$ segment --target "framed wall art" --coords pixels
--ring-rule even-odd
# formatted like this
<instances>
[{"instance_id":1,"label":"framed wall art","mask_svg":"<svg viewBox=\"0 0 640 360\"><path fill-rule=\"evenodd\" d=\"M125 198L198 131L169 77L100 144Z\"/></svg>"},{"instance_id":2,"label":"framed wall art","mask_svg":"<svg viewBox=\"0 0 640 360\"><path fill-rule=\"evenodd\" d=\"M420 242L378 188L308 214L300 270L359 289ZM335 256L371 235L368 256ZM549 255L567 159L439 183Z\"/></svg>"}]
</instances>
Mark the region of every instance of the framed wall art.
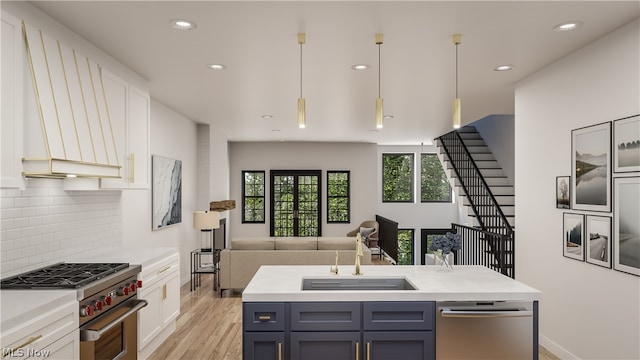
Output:
<instances>
[{"instance_id":1,"label":"framed wall art","mask_svg":"<svg viewBox=\"0 0 640 360\"><path fill-rule=\"evenodd\" d=\"M156 230L170 226L181 222L182 218L181 199L182 181L182 161L167 158L162 156L152 155L152 207L153 211L152 218L152 229Z\"/></svg>"},{"instance_id":2,"label":"framed wall art","mask_svg":"<svg viewBox=\"0 0 640 360\"><path fill-rule=\"evenodd\" d=\"M584 215L571 213L563 213L563 256L581 261L584 261Z\"/></svg>"},{"instance_id":3,"label":"framed wall art","mask_svg":"<svg viewBox=\"0 0 640 360\"><path fill-rule=\"evenodd\" d=\"M583 128L572 130L571 179L571 209L580 210L611 212L611 122L604 123Z\"/></svg>"},{"instance_id":4,"label":"framed wall art","mask_svg":"<svg viewBox=\"0 0 640 360\"><path fill-rule=\"evenodd\" d=\"M640 171L640 115L636 115L614 121L614 140L613 144L614 156L614 172L631 172Z\"/></svg>"},{"instance_id":5,"label":"framed wall art","mask_svg":"<svg viewBox=\"0 0 640 360\"><path fill-rule=\"evenodd\" d=\"M565 209L570 209L570 176L556 176L556 208Z\"/></svg>"},{"instance_id":6,"label":"framed wall art","mask_svg":"<svg viewBox=\"0 0 640 360\"><path fill-rule=\"evenodd\" d=\"M609 268L611 268L611 218L606 216L602 216L586 215L586 232L585 236L586 240L586 262Z\"/></svg>"},{"instance_id":7,"label":"framed wall art","mask_svg":"<svg viewBox=\"0 0 640 360\"><path fill-rule=\"evenodd\" d=\"M620 271L640 276L640 177L620 177L614 179L615 206L614 217L614 227L613 264L613 268Z\"/></svg>"}]
</instances>

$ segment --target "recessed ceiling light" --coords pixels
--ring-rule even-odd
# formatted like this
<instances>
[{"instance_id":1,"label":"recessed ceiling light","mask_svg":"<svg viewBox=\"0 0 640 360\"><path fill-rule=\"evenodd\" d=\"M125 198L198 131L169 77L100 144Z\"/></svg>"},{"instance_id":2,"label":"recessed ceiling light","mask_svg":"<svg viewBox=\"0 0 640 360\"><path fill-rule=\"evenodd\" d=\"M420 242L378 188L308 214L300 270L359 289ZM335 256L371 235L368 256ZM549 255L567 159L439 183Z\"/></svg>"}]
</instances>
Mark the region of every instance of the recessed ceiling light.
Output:
<instances>
[{"instance_id":1,"label":"recessed ceiling light","mask_svg":"<svg viewBox=\"0 0 640 360\"><path fill-rule=\"evenodd\" d=\"M494 68L494 71L508 71L513 69L515 67L512 65L501 65Z\"/></svg>"},{"instance_id":2,"label":"recessed ceiling light","mask_svg":"<svg viewBox=\"0 0 640 360\"><path fill-rule=\"evenodd\" d=\"M272 119L273 117L273 116L269 114L265 114L261 116L262 118L267 119Z\"/></svg>"},{"instance_id":3,"label":"recessed ceiling light","mask_svg":"<svg viewBox=\"0 0 640 360\"><path fill-rule=\"evenodd\" d=\"M272 132L276 133L281 131L279 130L281 129L272 129Z\"/></svg>"},{"instance_id":4,"label":"recessed ceiling light","mask_svg":"<svg viewBox=\"0 0 640 360\"><path fill-rule=\"evenodd\" d=\"M190 20L182 19L175 19L170 21L171 25L171 26L177 29L182 30L188 30L193 29L197 27L196 23Z\"/></svg>"},{"instance_id":5,"label":"recessed ceiling light","mask_svg":"<svg viewBox=\"0 0 640 360\"><path fill-rule=\"evenodd\" d=\"M353 70L360 71L368 70L370 67L369 65L363 64L356 64L351 67Z\"/></svg>"},{"instance_id":6,"label":"recessed ceiling light","mask_svg":"<svg viewBox=\"0 0 640 360\"><path fill-rule=\"evenodd\" d=\"M574 30L575 29L582 25L583 23L579 21L569 21L571 22L567 22L556 25L553 29L554 31L558 32Z\"/></svg>"},{"instance_id":7,"label":"recessed ceiling light","mask_svg":"<svg viewBox=\"0 0 640 360\"><path fill-rule=\"evenodd\" d=\"M221 64L208 64L207 67L212 70L222 70L226 68L226 66Z\"/></svg>"},{"instance_id":8,"label":"recessed ceiling light","mask_svg":"<svg viewBox=\"0 0 640 360\"><path fill-rule=\"evenodd\" d=\"M392 119L395 117L392 115L384 115L383 118L386 119Z\"/></svg>"}]
</instances>

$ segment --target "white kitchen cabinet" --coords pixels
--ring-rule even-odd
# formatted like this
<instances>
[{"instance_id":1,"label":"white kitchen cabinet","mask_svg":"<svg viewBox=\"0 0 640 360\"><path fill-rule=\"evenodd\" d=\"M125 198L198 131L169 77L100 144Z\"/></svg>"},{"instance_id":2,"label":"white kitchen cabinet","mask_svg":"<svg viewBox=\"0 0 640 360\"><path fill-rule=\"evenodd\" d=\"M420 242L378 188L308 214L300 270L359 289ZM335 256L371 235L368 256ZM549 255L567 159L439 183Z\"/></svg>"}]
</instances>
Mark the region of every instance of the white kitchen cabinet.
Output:
<instances>
[{"instance_id":1,"label":"white kitchen cabinet","mask_svg":"<svg viewBox=\"0 0 640 360\"><path fill-rule=\"evenodd\" d=\"M145 360L176 328L175 322L180 312L179 255L174 254L145 268L144 265L140 275L143 285L139 294L139 298L147 300L148 305L139 312L138 325L138 357Z\"/></svg>"},{"instance_id":2,"label":"white kitchen cabinet","mask_svg":"<svg viewBox=\"0 0 640 360\"><path fill-rule=\"evenodd\" d=\"M45 358L51 360L62 360L79 359L79 329L77 329L61 338L39 351L34 351L31 355L30 359L40 359Z\"/></svg>"},{"instance_id":3,"label":"white kitchen cabinet","mask_svg":"<svg viewBox=\"0 0 640 360\"><path fill-rule=\"evenodd\" d=\"M80 352L78 303L74 296L60 304L56 301L47 302L43 300L37 309L2 323L2 349L7 358L18 358L79 359ZM27 308L32 302L26 295L22 300ZM13 300L3 296L3 301L13 302ZM44 292L40 295L45 299L48 294Z\"/></svg>"},{"instance_id":4,"label":"white kitchen cabinet","mask_svg":"<svg viewBox=\"0 0 640 360\"><path fill-rule=\"evenodd\" d=\"M102 68L102 76L107 107L110 116L115 137L114 141L119 163L122 167L122 178L117 179L107 178L101 180L100 188L111 189L149 189L150 127L150 95Z\"/></svg>"},{"instance_id":5,"label":"white kitchen cabinet","mask_svg":"<svg viewBox=\"0 0 640 360\"><path fill-rule=\"evenodd\" d=\"M24 52L21 24L20 20L2 10L1 17L1 28L0 32L1 38L0 62L1 68L0 111L1 115L0 130L0 153L1 157L0 166L0 188L24 188L24 183L21 175L22 169L21 160L22 156L23 120L23 95L24 91L23 82Z\"/></svg>"}]
</instances>

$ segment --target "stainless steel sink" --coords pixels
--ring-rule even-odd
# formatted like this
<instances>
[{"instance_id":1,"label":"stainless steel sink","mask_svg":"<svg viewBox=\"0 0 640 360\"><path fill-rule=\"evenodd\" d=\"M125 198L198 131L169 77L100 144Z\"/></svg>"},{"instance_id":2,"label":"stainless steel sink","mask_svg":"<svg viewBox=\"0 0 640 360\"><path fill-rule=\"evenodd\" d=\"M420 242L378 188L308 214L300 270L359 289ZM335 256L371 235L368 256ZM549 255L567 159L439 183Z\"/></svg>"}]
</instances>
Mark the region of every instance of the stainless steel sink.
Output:
<instances>
[{"instance_id":1,"label":"stainless steel sink","mask_svg":"<svg viewBox=\"0 0 640 360\"><path fill-rule=\"evenodd\" d=\"M367 290L384 290L388 291L409 290L416 290L416 287L404 277L385 277L371 278L367 277L357 278L337 278L326 277L322 278L302 278L302 290L322 290L326 291L331 290L348 290L352 291Z\"/></svg>"}]
</instances>

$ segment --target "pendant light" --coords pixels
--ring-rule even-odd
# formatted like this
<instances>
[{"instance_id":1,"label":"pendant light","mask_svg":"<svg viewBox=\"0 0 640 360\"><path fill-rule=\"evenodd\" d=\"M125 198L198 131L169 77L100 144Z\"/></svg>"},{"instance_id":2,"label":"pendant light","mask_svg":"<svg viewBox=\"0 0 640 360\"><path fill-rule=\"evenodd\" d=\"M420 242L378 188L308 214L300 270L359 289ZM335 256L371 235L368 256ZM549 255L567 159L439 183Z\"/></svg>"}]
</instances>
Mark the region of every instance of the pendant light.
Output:
<instances>
[{"instance_id":1,"label":"pendant light","mask_svg":"<svg viewBox=\"0 0 640 360\"><path fill-rule=\"evenodd\" d=\"M384 115L383 106L383 100L381 97L381 59L381 46L383 43L383 34L375 34L375 42L378 47L378 96L375 103L375 123L377 129L383 128L383 113Z\"/></svg>"},{"instance_id":2,"label":"pendant light","mask_svg":"<svg viewBox=\"0 0 640 360\"><path fill-rule=\"evenodd\" d=\"M302 95L303 77L302 79L303 71L303 67L302 54L303 56L302 46L305 42L306 38L305 33L298 33L298 42L300 46L300 96L298 99L298 124L299 128L306 128L306 107L305 100Z\"/></svg>"},{"instance_id":3,"label":"pendant light","mask_svg":"<svg viewBox=\"0 0 640 360\"><path fill-rule=\"evenodd\" d=\"M460 128L461 124L461 101L458 94L458 46L461 42L461 34L453 34L453 42L455 45L456 52L455 61L455 98L453 102L453 128L456 129Z\"/></svg>"}]
</instances>

